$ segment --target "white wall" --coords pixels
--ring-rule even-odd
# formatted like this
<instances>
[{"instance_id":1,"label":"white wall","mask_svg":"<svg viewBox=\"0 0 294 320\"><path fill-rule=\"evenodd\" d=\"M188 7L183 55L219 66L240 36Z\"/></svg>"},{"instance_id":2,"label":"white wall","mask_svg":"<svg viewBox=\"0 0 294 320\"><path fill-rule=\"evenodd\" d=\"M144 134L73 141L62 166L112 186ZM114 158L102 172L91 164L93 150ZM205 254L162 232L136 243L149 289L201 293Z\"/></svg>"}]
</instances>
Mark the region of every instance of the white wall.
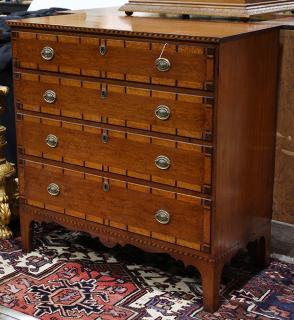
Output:
<instances>
[{"instance_id":1,"label":"white wall","mask_svg":"<svg viewBox=\"0 0 294 320\"><path fill-rule=\"evenodd\" d=\"M120 6L126 3L128 1L126 0L73 0L33 0L28 10L31 11L42 9L46 9L52 7L56 7L69 9L73 10L88 9L96 8L111 7Z\"/></svg>"}]
</instances>

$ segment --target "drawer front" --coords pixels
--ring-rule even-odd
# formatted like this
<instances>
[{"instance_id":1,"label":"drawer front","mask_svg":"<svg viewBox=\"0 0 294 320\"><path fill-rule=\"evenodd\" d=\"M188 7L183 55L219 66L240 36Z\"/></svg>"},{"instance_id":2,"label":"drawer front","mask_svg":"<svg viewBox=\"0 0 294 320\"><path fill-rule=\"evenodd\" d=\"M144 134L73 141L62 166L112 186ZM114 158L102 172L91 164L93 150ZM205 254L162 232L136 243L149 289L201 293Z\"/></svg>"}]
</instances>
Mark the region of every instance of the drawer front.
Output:
<instances>
[{"instance_id":1,"label":"drawer front","mask_svg":"<svg viewBox=\"0 0 294 320\"><path fill-rule=\"evenodd\" d=\"M178 142L115 130L107 130L95 127L55 120L24 115L18 116L17 126L18 138L18 144L23 148L22 152L26 154L84 166L92 167L97 169L134 177L202 192L204 188L211 185L211 148L182 142Z\"/></svg>"},{"instance_id":2,"label":"drawer front","mask_svg":"<svg viewBox=\"0 0 294 320\"><path fill-rule=\"evenodd\" d=\"M29 161L25 161L24 166L20 168L21 197L24 197L28 204L65 214L96 222L162 240L200 250L204 246L210 246L210 224L211 216L210 201L195 197L175 193L159 189L150 188L146 186L129 183L119 180L105 179L103 177L60 168Z\"/></svg>"},{"instance_id":3,"label":"drawer front","mask_svg":"<svg viewBox=\"0 0 294 320\"><path fill-rule=\"evenodd\" d=\"M34 111L63 116L141 129L150 131L159 132L200 139L210 140L212 136L212 110L213 98L184 94L179 94L146 89L108 84L101 82L90 82L54 76L46 76L27 73L17 73L15 84L16 99L18 106L26 110Z\"/></svg>"},{"instance_id":4,"label":"drawer front","mask_svg":"<svg viewBox=\"0 0 294 320\"><path fill-rule=\"evenodd\" d=\"M24 68L58 72L63 73L139 82L151 84L156 84L205 90L213 90L214 70L214 49L210 47L204 47L200 45L189 46L181 44L133 41L84 37L32 33L28 32L18 32L17 37L13 42L14 55L19 67ZM157 58L161 59L159 65Z\"/></svg>"}]
</instances>

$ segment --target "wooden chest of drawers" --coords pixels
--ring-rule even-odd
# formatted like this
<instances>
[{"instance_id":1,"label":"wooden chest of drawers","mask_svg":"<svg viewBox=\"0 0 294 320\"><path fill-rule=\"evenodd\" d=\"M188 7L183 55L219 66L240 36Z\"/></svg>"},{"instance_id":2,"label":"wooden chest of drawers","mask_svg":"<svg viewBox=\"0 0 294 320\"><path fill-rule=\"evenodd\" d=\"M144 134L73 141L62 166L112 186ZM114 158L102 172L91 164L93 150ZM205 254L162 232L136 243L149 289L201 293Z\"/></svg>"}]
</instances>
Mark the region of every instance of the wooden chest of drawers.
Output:
<instances>
[{"instance_id":1,"label":"wooden chest of drawers","mask_svg":"<svg viewBox=\"0 0 294 320\"><path fill-rule=\"evenodd\" d=\"M217 310L221 274L224 264L252 240L257 244L255 252L261 264L266 262L269 244L274 158L274 143L279 29L260 25L237 23L184 21L157 17L126 17L113 10L101 10L56 17L11 21L13 43L15 99L18 153L18 169L20 181L22 242L25 252L31 249L31 221L53 221L73 229L82 230L99 237L107 245L132 244L148 251L165 252L189 265L195 265L202 275L204 306L207 311Z\"/></svg>"}]
</instances>

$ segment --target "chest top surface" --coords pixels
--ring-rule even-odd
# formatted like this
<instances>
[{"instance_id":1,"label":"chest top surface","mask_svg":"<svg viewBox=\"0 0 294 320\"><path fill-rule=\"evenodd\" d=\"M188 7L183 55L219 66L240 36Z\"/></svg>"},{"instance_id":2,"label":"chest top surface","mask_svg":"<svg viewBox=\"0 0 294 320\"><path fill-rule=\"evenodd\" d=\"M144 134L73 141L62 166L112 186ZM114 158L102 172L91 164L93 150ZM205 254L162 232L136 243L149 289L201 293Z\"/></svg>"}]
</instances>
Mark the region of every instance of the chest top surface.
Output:
<instances>
[{"instance_id":1,"label":"chest top surface","mask_svg":"<svg viewBox=\"0 0 294 320\"><path fill-rule=\"evenodd\" d=\"M59 15L48 17L8 21L9 25L16 28L34 29L70 32L97 33L108 34L112 36L129 36L154 38L163 39L176 39L209 42L220 42L228 39L245 36L248 33L266 30L274 27L271 25L254 23L215 21L204 21L192 19L188 20L178 19L175 17L164 17L154 14L136 13L136 16L128 17L123 13L118 11L118 8L107 8L105 9L95 9L75 12L71 14Z\"/></svg>"}]
</instances>

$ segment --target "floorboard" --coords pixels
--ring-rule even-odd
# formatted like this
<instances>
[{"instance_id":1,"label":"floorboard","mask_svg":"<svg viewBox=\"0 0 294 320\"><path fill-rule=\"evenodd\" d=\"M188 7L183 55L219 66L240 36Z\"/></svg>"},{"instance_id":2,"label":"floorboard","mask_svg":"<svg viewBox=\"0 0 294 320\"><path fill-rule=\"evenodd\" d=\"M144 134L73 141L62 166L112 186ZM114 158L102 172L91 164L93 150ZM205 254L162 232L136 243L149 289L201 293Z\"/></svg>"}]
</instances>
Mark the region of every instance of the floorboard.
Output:
<instances>
[{"instance_id":1,"label":"floorboard","mask_svg":"<svg viewBox=\"0 0 294 320\"><path fill-rule=\"evenodd\" d=\"M272 257L285 262L294 264L294 225L283 223L276 221L272 221L272 228L271 255Z\"/></svg>"},{"instance_id":2,"label":"floorboard","mask_svg":"<svg viewBox=\"0 0 294 320\"><path fill-rule=\"evenodd\" d=\"M37 320L37 318L32 317L17 311L6 308L7 307L0 306L0 320Z\"/></svg>"}]
</instances>

